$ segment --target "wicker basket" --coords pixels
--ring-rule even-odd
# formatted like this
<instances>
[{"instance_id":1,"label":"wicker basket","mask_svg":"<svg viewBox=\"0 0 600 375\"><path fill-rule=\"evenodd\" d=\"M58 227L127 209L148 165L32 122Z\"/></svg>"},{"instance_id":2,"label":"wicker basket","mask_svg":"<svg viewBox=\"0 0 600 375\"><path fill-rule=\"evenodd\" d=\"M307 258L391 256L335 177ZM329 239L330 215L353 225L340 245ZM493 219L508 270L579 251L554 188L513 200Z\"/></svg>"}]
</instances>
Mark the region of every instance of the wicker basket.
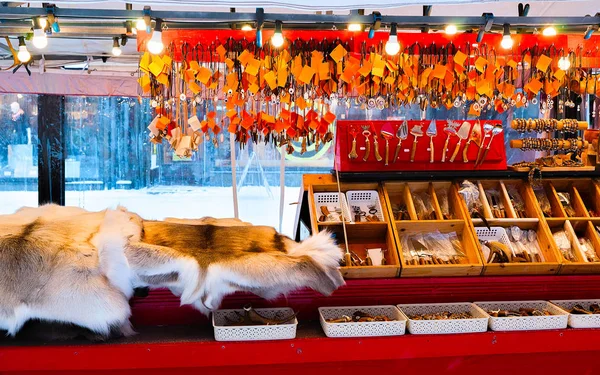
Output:
<instances>
[{"instance_id":1,"label":"wicker basket","mask_svg":"<svg viewBox=\"0 0 600 375\"><path fill-rule=\"evenodd\" d=\"M334 193L314 193L314 198L315 204L318 210L320 206L324 206L335 207L336 210L341 208L343 214L346 218L346 222L352 222L352 216L351 216L346 197L344 193L332 192ZM319 221L320 215L321 214L317 214L317 222L321 223L326 222L340 222L342 221Z\"/></svg>"},{"instance_id":2,"label":"wicker basket","mask_svg":"<svg viewBox=\"0 0 600 375\"><path fill-rule=\"evenodd\" d=\"M600 314L593 314L589 315L583 314L569 314L568 325L573 328L600 328ZM567 312L572 309L576 305L581 305L585 308L587 308L592 304L600 304L600 300L557 300L550 302L559 307Z\"/></svg>"},{"instance_id":3,"label":"wicker basket","mask_svg":"<svg viewBox=\"0 0 600 375\"><path fill-rule=\"evenodd\" d=\"M414 334L449 334L462 333L485 332L487 331L489 315L474 304L470 303L442 303L438 304L402 304L397 306L408 320L407 325L409 333ZM417 314L427 314L446 311L453 313L468 312L474 317L470 319L429 320L410 320L409 315Z\"/></svg>"},{"instance_id":4,"label":"wicker basket","mask_svg":"<svg viewBox=\"0 0 600 375\"><path fill-rule=\"evenodd\" d=\"M287 324L273 325L237 326L226 326L227 322L226 318L235 321L239 320L239 316L236 313L244 314L244 309L217 310L212 315L215 339L217 341L249 341L272 340L292 339L296 337L296 331L298 323L297 318ZM273 319L282 319L295 313L291 308L259 308L255 311L268 318Z\"/></svg>"},{"instance_id":5,"label":"wicker basket","mask_svg":"<svg viewBox=\"0 0 600 375\"><path fill-rule=\"evenodd\" d=\"M489 328L494 331L510 331L533 330L566 329L567 326L569 314L551 303L546 301L511 301L509 302L475 302L476 305L485 311L496 310L517 310L520 308L528 308L545 309L555 315L545 316L504 317L494 317L490 316L489 323Z\"/></svg>"},{"instance_id":6,"label":"wicker basket","mask_svg":"<svg viewBox=\"0 0 600 375\"><path fill-rule=\"evenodd\" d=\"M378 192L374 190L356 190L354 191L347 191L346 196L348 201L348 205L352 213L354 213L356 207L360 211L364 212L368 215L376 215L380 222L384 222L385 220ZM370 213L369 207L375 207L376 213ZM351 218L354 220L354 217Z\"/></svg>"},{"instance_id":7,"label":"wicker basket","mask_svg":"<svg viewBox=\"0 0 600 375\"><path fill-rule=\"evenodd\" d=\"M406 323L406 319L395 306L388 306L326 307L318 308L319 312L321 325L327 337L363 337L386 336L395 336L405 334ZM373 315L385 315L389 318L397 319L395 321L381 322L361 322L339 323L329 323L325 320L338 318L344 315L353 316L351 315L358 310Z\"/></svg>"}]
</instances>

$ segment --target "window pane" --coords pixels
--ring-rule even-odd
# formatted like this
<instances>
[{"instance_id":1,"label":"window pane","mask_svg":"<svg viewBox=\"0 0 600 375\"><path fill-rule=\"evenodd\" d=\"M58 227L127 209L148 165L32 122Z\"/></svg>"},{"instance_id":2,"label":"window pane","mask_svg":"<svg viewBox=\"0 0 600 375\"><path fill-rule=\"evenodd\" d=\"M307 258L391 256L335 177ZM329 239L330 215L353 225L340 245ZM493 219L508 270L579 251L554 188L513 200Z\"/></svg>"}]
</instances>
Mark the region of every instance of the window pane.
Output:
<instances>
[{"instance_id":1,"label":"window pane","mask_svg":"<svg viewBox=\"0 0 600 375\"><path fill-rule=\"evenodd\" d=\"M124 98L68 97L66 101L67 182L66 205L80 206L89 210L100 210L121 205L149 219L161 219L165 217L198 218L204 216L233 217L233 209L228 135L218 136L216 140L205 140L199 147L199 151L190 158L178 158L167 141L157 145L150 141L147 127L152 119L151 107L146 99L140 105L135 98ZM212 107L199 106L195 109L199 118Z\"/></svg>"},{"instance_id":2,"label":"window pane","mask_svg":"<svg viewBox=\"0 0 600 375\"><path fill-rule=\"evenodd\" d=\"M3 94L0 98L0 208L0 214L12 213L17 209L23 206L38 206L37 153L38 142L37 133L38 118L37 95Z\"/></svg>"}]
</instances>

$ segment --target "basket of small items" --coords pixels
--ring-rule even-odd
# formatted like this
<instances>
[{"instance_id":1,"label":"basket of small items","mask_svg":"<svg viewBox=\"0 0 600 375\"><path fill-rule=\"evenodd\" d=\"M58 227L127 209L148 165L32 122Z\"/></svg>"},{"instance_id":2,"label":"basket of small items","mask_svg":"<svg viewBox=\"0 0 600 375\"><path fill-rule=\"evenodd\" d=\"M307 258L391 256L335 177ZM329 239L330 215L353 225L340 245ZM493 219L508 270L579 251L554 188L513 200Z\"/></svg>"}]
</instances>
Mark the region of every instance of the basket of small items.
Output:
<instances>
[{"instance_id":1,"label":"basket of small items","mask_svg":"<svg viewBox=\"0 0 600 375\"><path fill-rule=\"evenodd\" d=\"M346 195L350 209L352 213L352 218L353 222L381 222L385 221L379 197L379 193L375 190L356 190L352 191L347 191Z\"/></svg>"},{"instance_id":2,"label":"basket of small items","mask_svg":"<svg viewBox=\"0 0 600 375\"><path fill-rule=\"evenodd\" d=\"M600 300L557 300L551 302L559 307L569 313L568 324L571 328L600 328Z\"/></svg>"},{"instance_id":3,"label":"basket of small items","mask_svg":"<svg viewBox=\"0 0 600 375\"><path fill-rule=\"evenodd\" d=\"M407 325L409 333L414 334L447 334L462 333L485 332L487 331L489 317L482 309L471 303L442 303L440 304L404 304L398 305L399 310L408 318Z\"/></svg>"},{"instance_id":4,"label":"basket of small items","mask_svg":"<svg viewBox=\"0 0 600 375\"><path fill-rule=\"evenodd\" d=\"M485 311L490 315L489 324L489 328L494 331L510 331L533 330L565 329L567 326L569 314L553 304L546 301L512 301L510 302L475 302L476 305Z\"/></svg>"},{"instance_id":5,"label":"basket of small items","mask_svg":"<svg viewBox=\"0 0 600 375\"><path fill-rule=\"evenodd\" d=\"M345 194L343 193L328 193L314 193L314 200L318 210L317 222L321 223L328 222L342 222L343 218L347 222L351 222L351 218Z\"/></svg>"},{"instance_id":6,"label":"basket of small items","mask_svg":"<svg viewBox=\"0 0 600 375\"><path fill-rule=\"evenodd\" d=\"M290 308L274 308L254 309L251 305L247 305L242 309L217 310L213 312L212 319L216 341L248 341L271 340L292 339L296 337L296 332L298 323L295 312Z\"/></svg>"},{"instance_id":7,"label":"basket of small items","mask_svg":"<svg viewBox=\"0 0 600 375\"><path fill-rule=\"evenodd\" d=\"M405 334L406 323L406 319L395 306L384 306L340 307L319 307L319 312L321 325L327 337L362 337L385 336L395 336Z\"/></svg>"}]
</instances>

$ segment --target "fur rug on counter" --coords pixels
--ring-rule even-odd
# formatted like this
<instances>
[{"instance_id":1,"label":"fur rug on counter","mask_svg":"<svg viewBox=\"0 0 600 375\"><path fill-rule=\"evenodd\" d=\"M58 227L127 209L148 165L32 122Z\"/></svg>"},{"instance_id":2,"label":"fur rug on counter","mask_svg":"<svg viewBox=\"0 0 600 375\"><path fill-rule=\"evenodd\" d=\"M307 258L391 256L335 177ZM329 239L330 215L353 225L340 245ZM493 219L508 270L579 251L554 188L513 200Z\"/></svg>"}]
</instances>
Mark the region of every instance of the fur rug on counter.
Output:
<instances>
[{"instance_id":1,"label":"fur rug on counter","mask_svg":"<svg viewBox=\"0 0 600 375\"><path fill-rule=\"evenodd\" d=\"M81 327L93 333L95 337L106 338L116 335L130 335L134 333L129 321L130 313L129 300L137 287L168 288L181 299L181 304L189 304L206 314L218 308L225 296L238 291L252 292L267 299L273 299L294 290L307 287L328 296L344 283L338 268L343 253L327 233L319 233L298 244L269 227L256 226L233 219L168 219L164 221L148 221L123 209L89 212L79 208L47 205L37 208L23 208L11 215L0 215L0 329L13 336L29 321L45 321Z\"/></svg>"}]
</instances>

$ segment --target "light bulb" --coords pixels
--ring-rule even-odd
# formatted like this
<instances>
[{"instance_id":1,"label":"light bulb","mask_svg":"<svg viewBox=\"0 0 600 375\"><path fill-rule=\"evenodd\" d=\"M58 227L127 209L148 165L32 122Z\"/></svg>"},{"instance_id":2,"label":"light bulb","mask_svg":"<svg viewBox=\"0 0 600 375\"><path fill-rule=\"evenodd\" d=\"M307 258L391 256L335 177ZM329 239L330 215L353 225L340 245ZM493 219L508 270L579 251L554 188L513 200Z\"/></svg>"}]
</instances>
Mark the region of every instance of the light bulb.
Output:
<instances>
[{"instance_id":1,"label":"light bulb","mask_svg":"<svg viewBox=\"0 0 600 375\"><path fill-rule=\"evenodd\" d=\"M120 49L119 39L118 37L114 37L113 40L113 47L112 52L113 56L120 56L122 52L121 47Z\"/></svg>"},{"instance_id":2,"label":"light bulb","mask_svg":"<svg viewBox=\"0 0 600 375\"><path fill-rule=\"evenodd\" d=\"M273 47L278 48L282 46L284 42L284 40L282 34L278 33L274 33L271 39L271 43Z\"/></svg>"},{"instance_id":3,"label":"light bulb","mask_svg":"<svg viewBox=\"0 0 600 375\"><path fill-rule=\"evenodd\" d=\"M282 22L278 20L277 19L275 27L275 31L270 41L272 46L276 48L277 48L281 47L284 43L284 39L282 33Z\"/></svg>"},{"instance_id":4,"label":"light bulb","mask_svg":"<svg viewBox=\"0 0 600 375\"><path fill-rule=\"evenodd\" d=\"M503 32L503 37L501 43L501 47L505 49L512 49L514 43L511 36L510 31L510 25L506 22L503 26L504 31Z\"/></svg>"},{"instance_id":5,"label":"light bulb","mask_svg":"<svg viewBox=\"0 0 600 375\"><path fill-rule=\"evenodd\" d=\"M559 69L565 71L569 69L571 64L570 59L566 56L564 56L559 59L558 64Z\"/></svg>"},{"instance_id":6,"label":"light bulb","mask_svg":"<svg viewBox=\"0 0 600 375\"><path fill-rule=\"evenodd\" d=\"M27 47L23 45L24 46L19 46L18 51L17 57L21 63L25 63L29 61L31 59L31 55L27 49Z\"/></svg>"},{"instance_id":7,"label":"light bulb","mask_svg":"<svg viewBox=\"0 0 600 375\"><path fill-rule=\"evenodd\" d=\"M400 44L398 43L397 36L392 36L391 34L388 40L385 45L385 50L388 55L396 55L399 53L400 49Z\"/></svg>"},{"instance_id":8,"label":"light bulb","mask_svg":"<svg viewBox=\"0 0 600 375\"><path fill-rule=\"evenodd\" d=\"M455 25L451 24L449 25L447 25L445 29L445 33L449 35L453 35L457 33L457 27Z\"/></svg>"},{"instance_id":9,"label":"light bulb","mask_svg":"<svg viewBox=\"0 0 600 375\"><path fill-rule=\"evenodd\" d=\"M155 55L159 54L163 51L164 47L162 40L162 19L156 19L156 23L154 31L150 39L147 43L147 48L150 53Z\"/></svg>"},{"instance_id":10,"label":"light bulb","mask_svg":"<svg viewBox=\"0 0 600 375\"><path fill-rule=\"evenodd\" d=\"M242 31L252 31L253 29L251 25L249 24L244 24L241 28Z\"/></svg>"},{"instance_id":11,"label":"light bulb","mask_svg":"<svg viewBox=\"0 0 600 375\"><path fill-rule=\"evenodd\" d=\"M511 36L509 35L507 36L503 36L501 43L502 48L507 49L512 49L514 42Z\"/></svg>"},{"instance_id":12,"label":"light bulb","mask_svg":"<svg viewBox=\"0 0 600 375\"><path fill-rule=\"evenodd\" d=\"M47 24L47 20L45 18L35 17L33 19L33 35L32 42L35 48L42 49L46 47L48 43L46 35L44 31Z\"/></svg>"},{"instance_id":13,"label":"light bulb","mask_svg":"<svg viewBox=\"0 0 600 375\"><path fill-rule=\"evenodd\" d=\"M556 29L552 26L547 26L549 27L544 28L542 32L543 35L546 36L556 36L557 34L557 33Z\"/></svg>"},{"instance_id":14,"label":"light bulb","mask_svg":"<svg viewBox=\"0 0 600 375\"><path fill-rule=\"evenodd\" d=\"M357 23L350 23L352 24L348 24L347 30L353 32L358 32L362 31L362 25Z\"/></svg>"},{"instance_id":15,"label":"light bulb","mask_svg":"<svg viewBox=\"0 0 600 375\"><path fill-rule=\"evenodd\" d=\"M139 30L145 31L146 29L146 23L144 19L143 18L136 20L136 29Z\"/></svg>"},{"instance_id":16,"label":"light bulb","mask_svg":"<svg viewBox=\"0 0 600 375\"><path fill-rule=\"evenodd\" d=\"M35 29L34 28L33 33L32 43L36 49L41 49L45 48L48 44L47 36L46 35L43 31L42 29Z\"/></svg>"},{"instance_id":17,"label":"light bulb","mask_svg":"<svg viewBox=\"0 0 600 375\"><path fill-rule=\"evenodd\" d=\"M400 50L400 44L398 43L397 34L397 24L392 22L391 27L390 34L388 40L385 45L385 50L388 55L393 55L391 56L398 54Z\"/></svg>"}]
</instances>

